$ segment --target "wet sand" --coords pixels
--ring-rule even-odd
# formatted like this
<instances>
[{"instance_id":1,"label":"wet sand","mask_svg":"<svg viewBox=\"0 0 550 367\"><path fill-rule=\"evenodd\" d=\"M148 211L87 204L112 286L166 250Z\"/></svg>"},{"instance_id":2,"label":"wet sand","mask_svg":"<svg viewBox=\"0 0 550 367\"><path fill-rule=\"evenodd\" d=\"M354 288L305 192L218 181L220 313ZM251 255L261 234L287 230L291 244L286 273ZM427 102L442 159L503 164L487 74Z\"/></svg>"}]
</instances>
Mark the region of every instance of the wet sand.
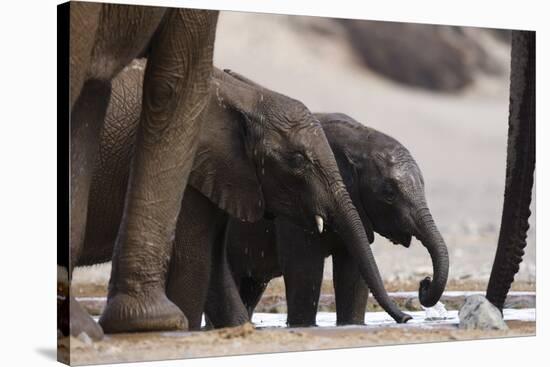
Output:
<instances>
[{"instance_id":1,"label":"wet sand","mask_svg":"<svg viewBox=\"0 0 550 367\"><path fill-rule=\"evenodd\" d=\"M140 361L238 355L256 353L269 353L370 346L389 345L508 337L529 336L535 335L536 330L534 322L517 322L509 321L508 325L510 329L506 331L468 331L449 326L429 330L401 328L374 328L354 326L344 327L276 329L256 329L250 324L235 328L198 332L145 333L110 335L100 342L88 344L76 338L64 338L59 341L60 353L66 353L70 347L72 354L71 363L75 365Z\"/></svg>"}]
</instances>

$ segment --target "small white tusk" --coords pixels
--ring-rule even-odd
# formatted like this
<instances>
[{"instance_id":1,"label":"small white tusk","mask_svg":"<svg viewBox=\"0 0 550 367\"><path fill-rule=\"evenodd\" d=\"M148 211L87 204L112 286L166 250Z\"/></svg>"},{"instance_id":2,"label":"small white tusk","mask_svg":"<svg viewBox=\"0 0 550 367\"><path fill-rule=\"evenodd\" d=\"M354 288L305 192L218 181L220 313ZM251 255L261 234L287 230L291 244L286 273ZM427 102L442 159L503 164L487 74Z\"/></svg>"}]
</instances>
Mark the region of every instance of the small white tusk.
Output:
<instances>
[{"instance_id":1,"label":"small white tusk","mask_svg":"<svg viewBox=\"0 0 550 367\"><path fill-rule=\"evenodd\" d=\"M315 222L316 222L319 233L322 233L324 228L323 218L321 216L317 215L315 215Z\"/></svg>"}]
</instances>

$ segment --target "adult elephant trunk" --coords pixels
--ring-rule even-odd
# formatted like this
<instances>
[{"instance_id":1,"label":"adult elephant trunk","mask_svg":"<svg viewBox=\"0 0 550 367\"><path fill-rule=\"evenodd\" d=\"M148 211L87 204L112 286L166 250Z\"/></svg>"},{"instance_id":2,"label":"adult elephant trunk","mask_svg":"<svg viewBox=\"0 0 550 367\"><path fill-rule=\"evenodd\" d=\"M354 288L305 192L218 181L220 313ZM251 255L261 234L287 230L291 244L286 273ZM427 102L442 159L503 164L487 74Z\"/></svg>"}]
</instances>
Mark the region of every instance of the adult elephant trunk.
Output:
<instances>
[{"instance_id":1,"label":"adult elephant trunk","mask_svg":"<svg viewBox=\"0 0 550 367\"><path fill-rule=\"evenodd\" d=\"M486 296L489 301L502 310L508 292L521 263L526 243L527 231L529 227L528 219L531 213L529 208L533 183L533 175L535 167L535 31L512 31L512 42L510 98L508 138L505 193L501 224L496 254L491 273Z\"/></svg>"},{"instance_id":2,"label":"adult elephant trunk","mask_svg":"<svg viewBox=\"0 0 550 367\"><path fill-rule=\"evenodd\" d=\"M334 224L343 241L346 245L349 252L357 262L362 276L368 285L373 295L383 309L398 323L404 323L411 319L411 316L403 313L389 297L385 289L382 281L362 222L345 188L341 185L336 185L337 188L334 194L336 199L336 207L334 213Z\"/></svg>"},{"instance_id":3,"label":"adult elephant trunk","mask_svg":"<svg viewBox=\"0 0 550 367\"><path fill-rule=\"evenodd\" d=\"M446 245L436 226L428 207L424 205L417 211L415 219L418 232L417 237L427 249L431 258L433 266L433 281L428 277L420 282L419 293L419 299L421 304L425 307L432 307L439 301L447 283L449 264L449 257Z\"/></svg>"}]
</instances>

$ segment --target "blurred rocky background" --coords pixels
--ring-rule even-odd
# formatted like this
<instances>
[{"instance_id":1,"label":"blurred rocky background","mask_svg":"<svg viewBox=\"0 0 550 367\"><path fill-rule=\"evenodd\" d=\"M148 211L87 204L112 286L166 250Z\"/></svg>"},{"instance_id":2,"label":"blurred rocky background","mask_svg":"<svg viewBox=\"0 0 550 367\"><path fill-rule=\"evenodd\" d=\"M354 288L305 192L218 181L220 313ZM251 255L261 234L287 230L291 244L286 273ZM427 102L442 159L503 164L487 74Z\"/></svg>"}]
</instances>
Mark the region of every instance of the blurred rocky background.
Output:
<instances>
[{"instance_id":1,"label":"blurred rocky background","mask_svg":"<svg viewBox=\"0 0 550 367\"><path fill-rule=\"evenodd\" d=\"M373 21L351 20L342 20L338 22L346 31L347 37L354 51L366 67L386 77L403 84L435 91L450 92L458 91L471 84L479 73L491 76L505 76L508 68L498 53L498 44L495 48L494 43L500 42L507 45L509 41L509 31L473 28Z\"/></svg>"}]
</instances>

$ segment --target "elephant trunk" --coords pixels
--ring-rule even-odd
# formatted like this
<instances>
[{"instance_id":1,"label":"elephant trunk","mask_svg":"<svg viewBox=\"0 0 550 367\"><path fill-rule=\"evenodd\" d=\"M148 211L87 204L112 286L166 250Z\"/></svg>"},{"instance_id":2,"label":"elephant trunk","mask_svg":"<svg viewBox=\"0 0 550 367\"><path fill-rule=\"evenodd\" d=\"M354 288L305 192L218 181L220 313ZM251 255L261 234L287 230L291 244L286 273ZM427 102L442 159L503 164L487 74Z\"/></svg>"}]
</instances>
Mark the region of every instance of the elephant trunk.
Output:
<instances>
[{"instance_id":1,"label":"elephant trunk","mask_svg":"<svg viewBox=\"0 0 550 367\"><path fill-rule=\"evenodd\" d=\"M338 232L352 257L357 261L362 276L368 285L375 298L383 309L398 323L404 323L411 319L411 316L403 313L389 297L385 289L382 281L364 228L361 220L345 188L341 185L337 185L336 187L342 186L336 189L335 198L337 199L336 209L334 213L334 224Z\"/></svg>"},{"instance_id":2,"label":"elephant trunk","mask_svg":"<svg viewBox=\"0 0 550 367\"><path fill-rule=\"evenodd\" d=\"M512 31L512 53L510 95L510 105L506 173L506 181L502 217L497 249L486 294L488 300L498 308L502 310L507 295L523 257L529 223L530 209L536 153L535 144L535 31Z\"/></svg>"},{"instance_id":3,"label":"elephant trunk","mask_svg":"<svg viewBox=\"0 0 550 367\"><path fill-rule=\"evenodd\" d=\"M427 249L432 260L433 268L433 281L428 277L420 282L419 293L419 299L421 304L425 307L432 307L438 302L445 288L447 282L449 265L449 257L446 245L442 237L437 228L428 208L424 205L417 213L415 218L419 233L416 235Z\"/></svg>"}]
</instances>

